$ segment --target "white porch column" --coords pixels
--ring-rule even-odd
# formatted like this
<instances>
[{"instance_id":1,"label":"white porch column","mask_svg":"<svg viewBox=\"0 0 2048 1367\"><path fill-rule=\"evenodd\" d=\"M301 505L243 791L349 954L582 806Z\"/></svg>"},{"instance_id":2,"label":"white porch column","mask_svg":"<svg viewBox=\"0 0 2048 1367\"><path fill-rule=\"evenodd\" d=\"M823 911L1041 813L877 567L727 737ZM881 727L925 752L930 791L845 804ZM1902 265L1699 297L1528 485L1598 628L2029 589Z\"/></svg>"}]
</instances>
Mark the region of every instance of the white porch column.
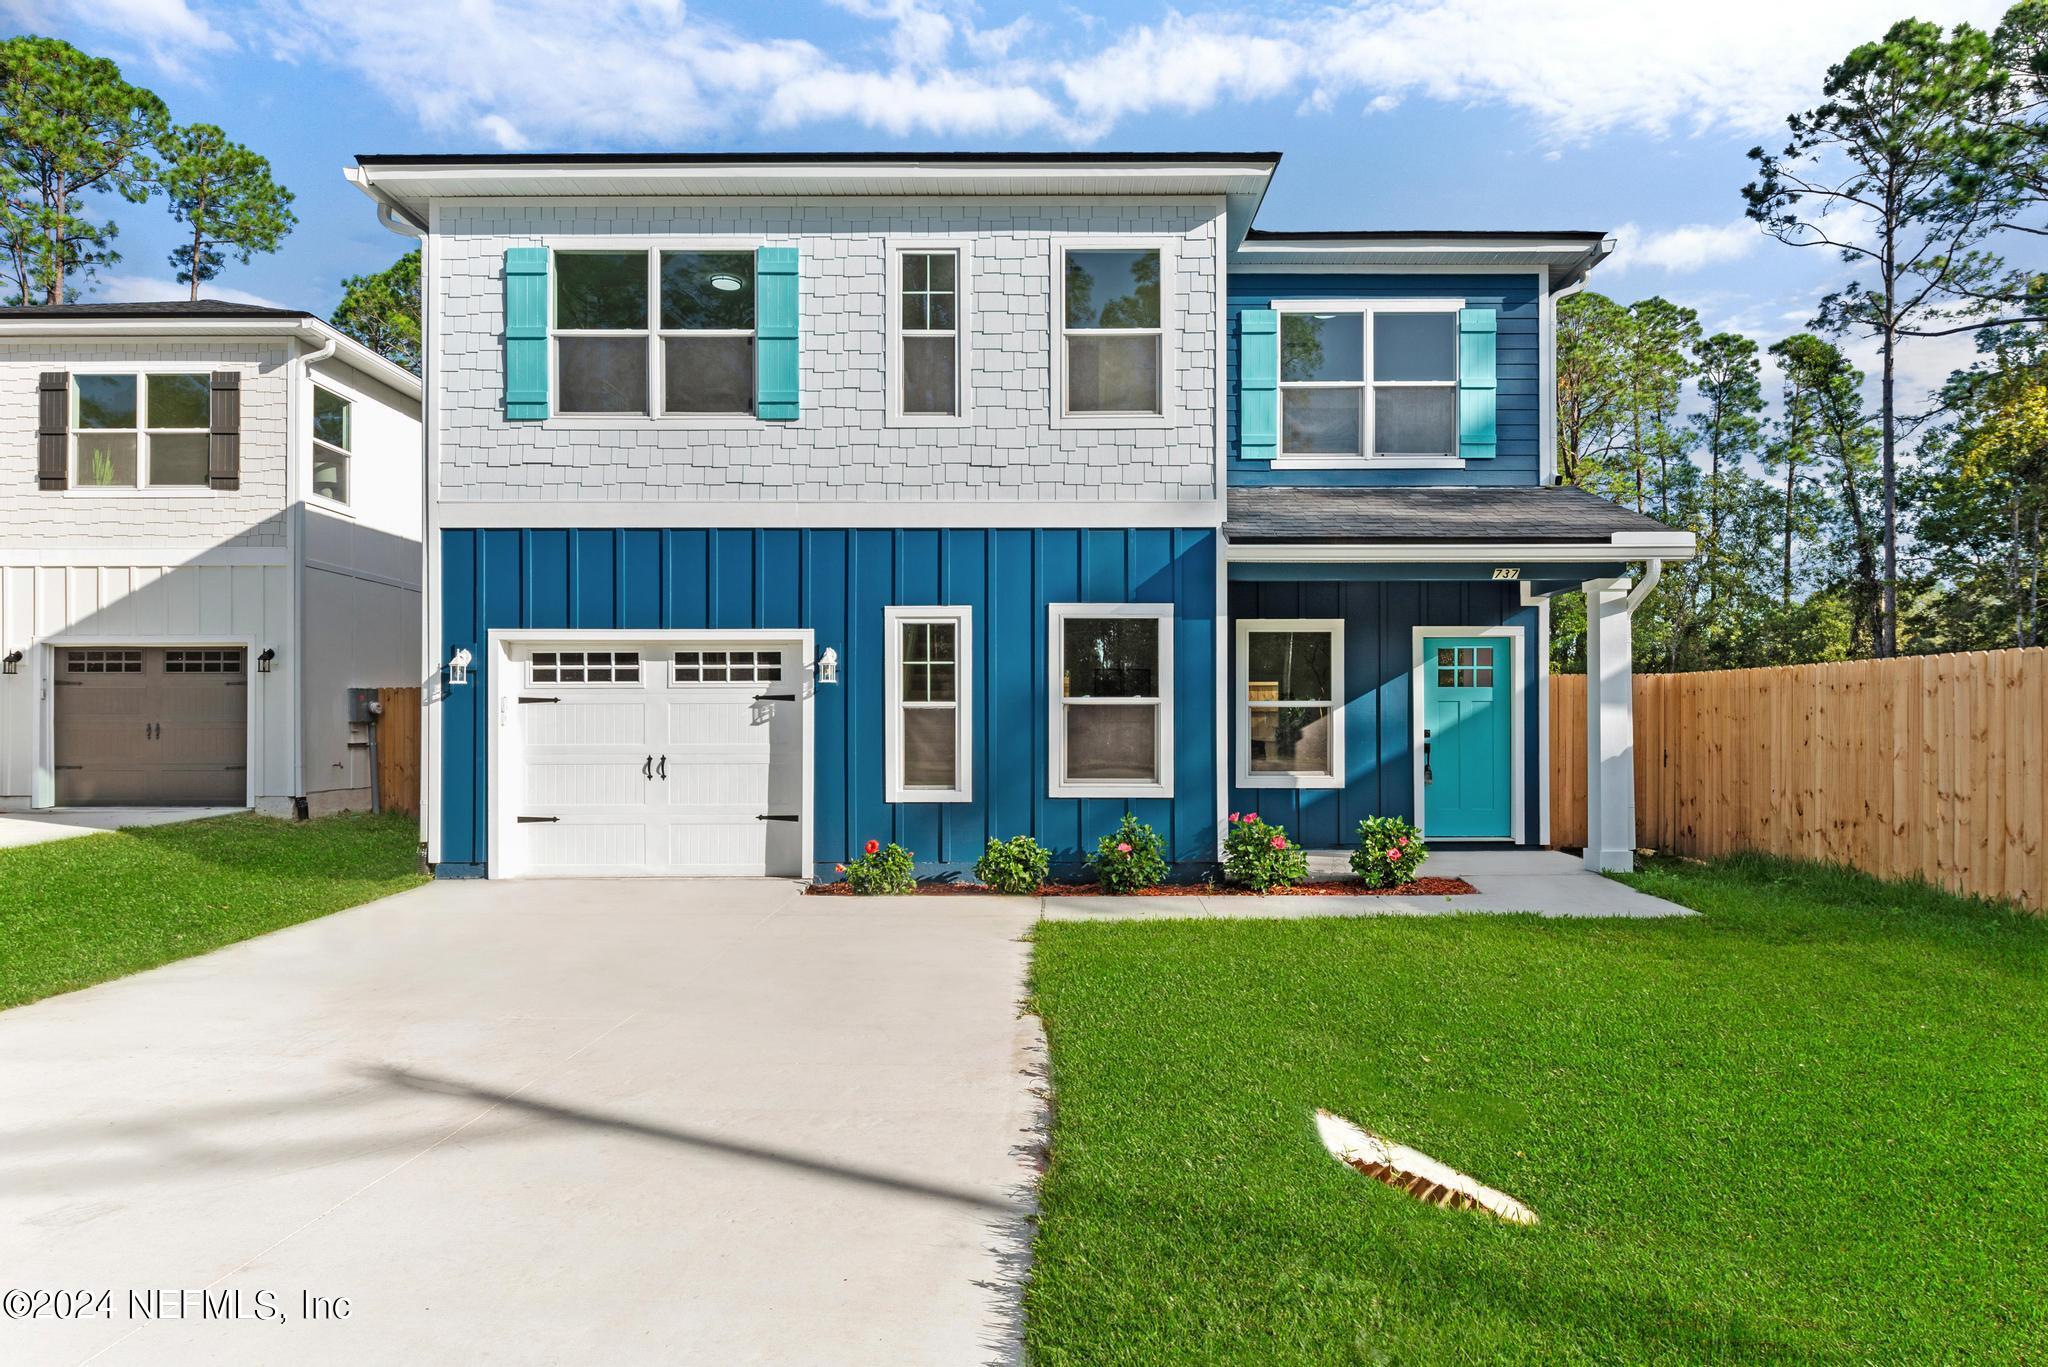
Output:
<instances>
[{"instance_id":1,"label":"white porch column","mask_svg":"<svg viewBox=\"0 0 2048 1367\"><path fill-rule=\"evenodd\" d=\"M1587 838L1583 857L1586 867L1595 871L1632 871L1636 840L1631 668L1632 636L1628 579L1599 579L1584 583L1587 621Z\"/></svg>"}]
</instances>

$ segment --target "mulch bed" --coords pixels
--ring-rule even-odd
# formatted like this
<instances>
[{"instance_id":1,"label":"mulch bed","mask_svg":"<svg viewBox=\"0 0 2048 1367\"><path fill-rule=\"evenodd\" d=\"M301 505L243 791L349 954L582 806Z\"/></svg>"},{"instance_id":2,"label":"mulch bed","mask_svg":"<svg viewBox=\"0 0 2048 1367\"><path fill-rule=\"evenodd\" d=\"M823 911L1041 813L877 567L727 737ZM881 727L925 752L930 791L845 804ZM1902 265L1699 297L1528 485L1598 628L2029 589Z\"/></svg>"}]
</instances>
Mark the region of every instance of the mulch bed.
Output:
<instances>
[{"instance_id":1,"label":"mulch bed","mask_svg":"<svg viewBox=\"0 0 2048 1367\"><path fill-rule=\"evenodd\" d=\"M1426 877L1393 887L1371 888L1354 878L1309 882L1262 894L1246 888L1224 884L1163 885L1126 894L1109 894L1098 884L1046 884L1039 890L1039 896L1086 897L1121 895L1137 897L1192 896L1440 896L1473 894L1478 890L1462 878ZM919 882L915 895L997 895L981 884L958 882ZM850 884L843 883L813 884L806 890L810 895L854 896Z\"/></svg>"}]
</instances>

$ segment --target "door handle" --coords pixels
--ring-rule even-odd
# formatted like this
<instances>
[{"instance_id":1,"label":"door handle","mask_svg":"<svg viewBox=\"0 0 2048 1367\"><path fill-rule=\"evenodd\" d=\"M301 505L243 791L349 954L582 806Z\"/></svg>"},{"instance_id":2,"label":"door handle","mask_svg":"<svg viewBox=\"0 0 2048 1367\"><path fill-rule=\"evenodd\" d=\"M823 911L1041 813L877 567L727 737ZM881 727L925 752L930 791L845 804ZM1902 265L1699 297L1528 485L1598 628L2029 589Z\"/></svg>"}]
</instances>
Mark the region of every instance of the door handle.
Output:
<instances>
[{"instance_id":1,"label":"door handle","mask_svg":"<svg viewBox=\"0 0 2048 1367\"><path fill-rule=\"evenodd\" d=\"M657 771L657 775L661 780L666 781L666 755L660 757Z\"/></svg>"},{"instance_id":2,"label":"door handle","mask_svg":"<svg viewBox=\"0 0 2048 1367\"><path fill-rule=\"evenodd\" d=\"M1433 783L1433 776L1431 738L1432 732L1426 728L1423 734L1424 781L1426 786Z\"/></svg>"},{"instance_id":3,"label":"door handle","mask_svg":"<svg viewBox=\"0 0 2048 1367\"><path fill-rule=\"evenodd\" d=\"M643 777L650 779L653 777L653 758L650 754L645 760L643 764Z\"/></svg>"}]
</instances>

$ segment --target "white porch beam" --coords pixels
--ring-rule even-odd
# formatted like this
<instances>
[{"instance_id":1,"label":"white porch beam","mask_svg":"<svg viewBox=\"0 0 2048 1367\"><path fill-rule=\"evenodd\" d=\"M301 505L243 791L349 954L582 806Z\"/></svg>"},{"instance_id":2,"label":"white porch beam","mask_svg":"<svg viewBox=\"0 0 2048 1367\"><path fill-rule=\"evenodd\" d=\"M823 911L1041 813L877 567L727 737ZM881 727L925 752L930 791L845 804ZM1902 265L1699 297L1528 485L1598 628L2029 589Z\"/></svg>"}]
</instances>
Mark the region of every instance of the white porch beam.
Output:
<instances>
[{"instance_id":1,"label":"white porch beam","mask_svg":"<svg viewBox=\"0 0 2048 1367\"><path fill-rule=\"evenodd\" d=\"M1587 581L1584 585L1587 620L1587 838L1583 857L1586 867L1594 871L1632 871L1636 841L1632 695L1632 607L1629 580L1618 578Z\"/></svg>"}]
</instances>

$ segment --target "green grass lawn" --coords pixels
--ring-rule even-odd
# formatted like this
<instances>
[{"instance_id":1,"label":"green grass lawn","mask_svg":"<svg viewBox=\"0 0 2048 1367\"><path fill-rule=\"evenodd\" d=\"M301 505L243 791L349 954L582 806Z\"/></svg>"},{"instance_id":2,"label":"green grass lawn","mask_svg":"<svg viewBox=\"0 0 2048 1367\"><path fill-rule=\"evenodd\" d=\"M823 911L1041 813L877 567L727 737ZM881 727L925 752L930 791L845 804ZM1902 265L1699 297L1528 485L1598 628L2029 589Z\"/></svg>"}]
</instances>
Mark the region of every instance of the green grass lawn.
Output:
<instances>
[{"instance_id":1,"label":"green grass lawn","mask_svg":"<svg viewBox=\"0 0 2048 1367\"><path fill-rule=\"evenodd\" d=\"M425 882L417 870L417 825L411 817L347 815L298 824L248 814L74 838L0 852L0 1009L91 985L356 905Z\"/></svg>"},{"instance_id":2,"label":"green grass lawn","mask_svg":"<svg viewBox=\"0 0 2048 1367\"><path fill-rule=\"evenodd\" d=\"M1706 914L1677 921L1558 921L1489 917L1041 925L1036 934L1035 993L1051 1042L1055 1126L1025 1320L1038 1365L1147 1363L2048 1363L2048 923L1919 889L1755 858L1713 866L1661 864L1630 881ZM1311 1114L1323 1105L1526 1200L1543 1222L1528 1229L1427 1206L1337 1165L1317 1144Z\"/></svg>"}]
</instances>

